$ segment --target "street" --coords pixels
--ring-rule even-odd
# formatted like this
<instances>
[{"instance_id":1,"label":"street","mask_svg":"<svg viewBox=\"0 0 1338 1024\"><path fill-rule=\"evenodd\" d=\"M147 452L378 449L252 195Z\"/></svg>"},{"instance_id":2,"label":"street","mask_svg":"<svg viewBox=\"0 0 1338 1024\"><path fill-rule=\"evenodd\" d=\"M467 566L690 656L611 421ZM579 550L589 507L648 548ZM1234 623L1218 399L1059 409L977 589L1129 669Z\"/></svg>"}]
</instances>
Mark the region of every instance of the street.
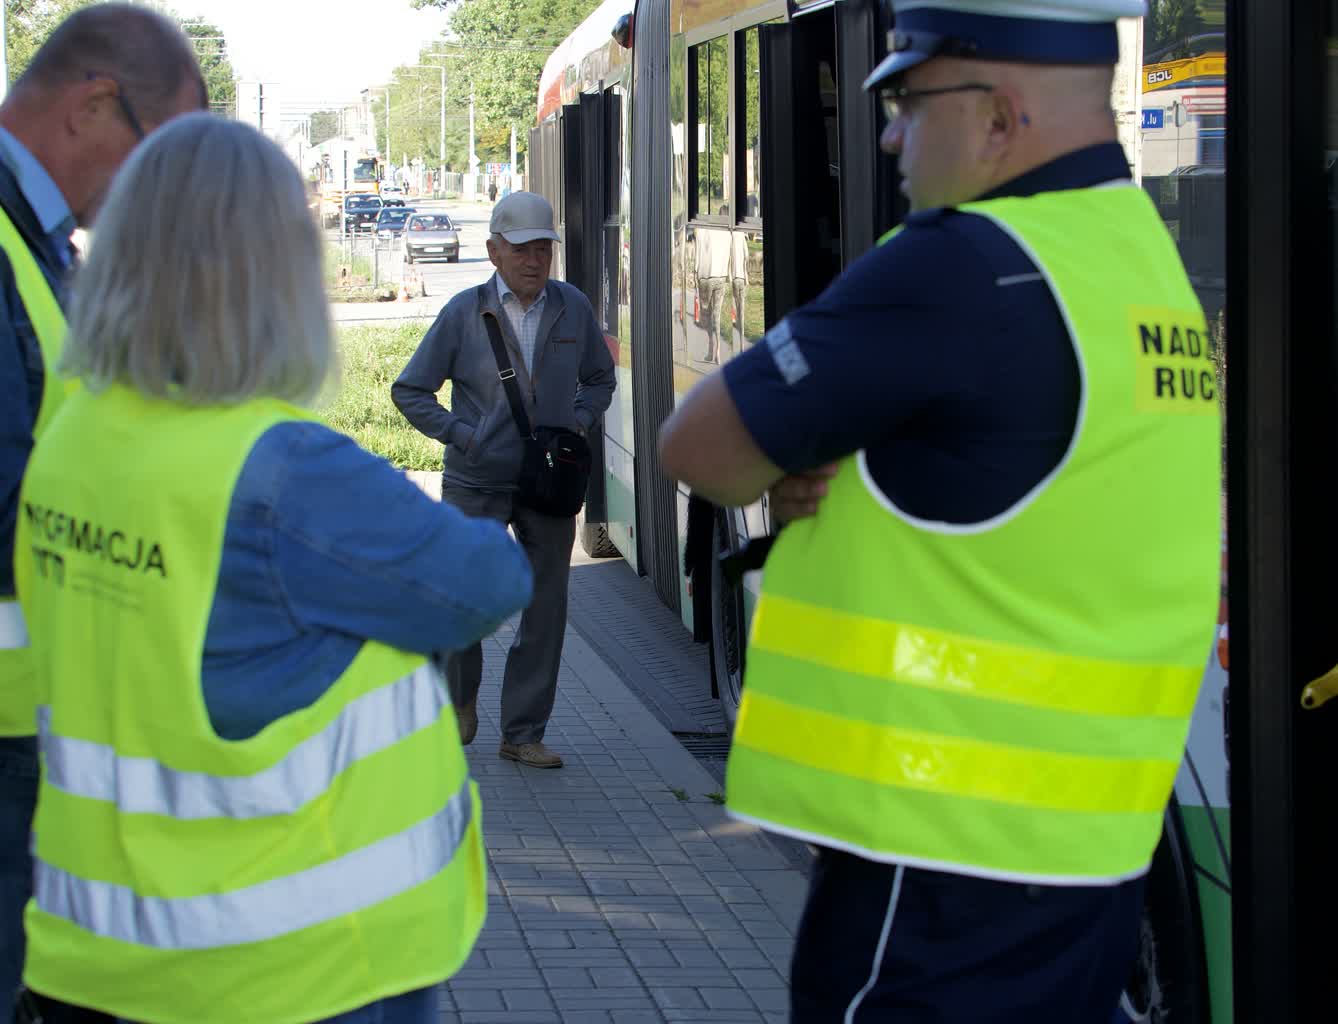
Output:
<instances>
[{"instance_id":1,"label":"street","mask_svg":"<svg viewBox=\"0 0 1338 1024\"><path fill-rule=\"evenodd\" d=\"M460 291L483 283L494 273L486 249L491 205L457 200L435 200L417 201L410 199L407 204L415 210L448 214L459 228L461 243L460 259L456 264L443 261L417 262L409 268L398 257L382 264L382 272L397 282L407 268L420 273L426 292L425 296L405 302L336 303L331 306L334 320L338 323L434 318L441 307ZM339 242L338 229L326 229L329 241Z\"/></svg>"}]
</instances>

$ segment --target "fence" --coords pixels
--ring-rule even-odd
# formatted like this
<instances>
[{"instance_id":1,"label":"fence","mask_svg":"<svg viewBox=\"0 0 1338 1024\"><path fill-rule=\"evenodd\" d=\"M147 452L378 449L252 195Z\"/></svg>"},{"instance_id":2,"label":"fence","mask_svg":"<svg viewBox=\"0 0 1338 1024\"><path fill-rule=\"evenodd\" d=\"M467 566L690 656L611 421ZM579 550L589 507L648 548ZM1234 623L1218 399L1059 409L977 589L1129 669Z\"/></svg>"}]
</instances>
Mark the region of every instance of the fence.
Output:
<instances>
[{"instance_id":1,"label":"fence","mask_svg":"<svg viewBox=\"0 0 1338 1024\"><path fill-rule=\"evenodd\" d=\"M350 232L331 242L331 260L339 267L346 267L349 279L364 278L371 287L397 283L402 279L405 266L402 238L379 238L372 232Z\"/></svg>"},{"instance_id":2,"label":"fence","mask_svg":"<svg viewBox=\"0 0 1338 1024\"><path fill-rule=\"evenodd\" d=\"M487 198L490 181L495 181L497 188L497 195L500 197L509 185L511 191L522 191L526 189L526 175L518 174L491 176L485 174L469 175L448 175L446 179L458 178L458 187L452 190L462 198L471 200Z\"/></svg>"}]
</instances>

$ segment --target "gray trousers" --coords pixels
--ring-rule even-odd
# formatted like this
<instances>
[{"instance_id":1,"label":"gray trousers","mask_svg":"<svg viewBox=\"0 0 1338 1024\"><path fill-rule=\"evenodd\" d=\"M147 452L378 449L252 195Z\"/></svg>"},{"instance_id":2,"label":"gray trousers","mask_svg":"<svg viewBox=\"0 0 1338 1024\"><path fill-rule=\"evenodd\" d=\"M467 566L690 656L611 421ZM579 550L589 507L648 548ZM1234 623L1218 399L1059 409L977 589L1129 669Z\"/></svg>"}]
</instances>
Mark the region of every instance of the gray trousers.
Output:
<instances>
[{"instance_id":1,"label":"gray trousers","mask_svg":"<svg viewBox=\"0 0 1338 1024\"><path fill-rule=\"evenodd\" d=\"M442 498L469 516L492 519L510 525L530 561L534 578L533 599L524 612L506 661L501 702L501 729L503 741L515 744L542 741L554 702L566 623L570 561L575 534L575 517L551 517L516 504L511 493L481 490L443 483ZM445 669L452 700L457 707L475 702L480 687L483 661L481 643L449 655Z\"/></svg>"}]
</instances>

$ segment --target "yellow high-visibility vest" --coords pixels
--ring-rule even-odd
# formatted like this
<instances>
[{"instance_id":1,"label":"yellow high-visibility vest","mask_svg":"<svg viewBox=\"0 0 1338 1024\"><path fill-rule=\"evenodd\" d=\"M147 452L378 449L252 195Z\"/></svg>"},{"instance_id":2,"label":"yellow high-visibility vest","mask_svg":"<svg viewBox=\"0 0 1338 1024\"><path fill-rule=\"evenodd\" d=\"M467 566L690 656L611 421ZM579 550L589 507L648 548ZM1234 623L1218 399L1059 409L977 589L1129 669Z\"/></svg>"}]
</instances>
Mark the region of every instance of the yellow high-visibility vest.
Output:
<instances>
[{"instance_id":1,"label":"yellow high-visibility vest","mask_svg":"<svg viewBox=\"0 0 1338 1024\"><path fill-rule=\"evenodd\" d=\"M44 380L40 406L33 431L34 440L41 436L65 393L65 386L55 373L66 331L65 317L35 257L7 214L0 208L0 245L8 259L15 277L16 286L38 340L44 369ZM34 678L29 656L28 630L18 600L12 597L0 597L0 736L30 736L36 732L35 717Z\"/></svg>"},{"instance_id":2,"label":"yellow high-visibility vest","mask_svg":"<svg viewBox=\"0 0 1338 1024\"><path fill-rule=\"evenodd\" d=\"M727 772L729 810L774 830L874 859L1006 880L1061 884L1113 882L1145 872L1155 848L1213 633L1218 586L1220 429L1211 336L1173 243L1144 192L1131 184L970 203L962 209L987 217L1018 242L1040 268L1064 316L1081 369L1082 395L1074 438L1059 466L1011 509L987 522L965 527L922 521L896 506L871 477L862 451L845 460L816 516L785 526L766 564L748 649L746 685Z\"/></svg>"},{"instance_id":3,"label":"yellow high-visibility vest","mask_svg":"<svg viewBox=\"0 0 1338 1024\"><path fill-rule=\"evenodd\" d=\"M285 715L248 740L224 741L212 729L202 693L201 663L233 489L253 444L268 427L303 414L277 401L255 401L232 407L190 408L117 388L71 395L31 458L21 497L17 571L39 685L39 735L44 767L34 827L35 895L27 909L26 984L42 994L132 1020L171 1024L310 1022L446 979L465 961L485 918L486 880L478 792L468 775L452 707L437 671L422 657L367 640L341 677L312 705Z\"/></svg>"}]
</instances>

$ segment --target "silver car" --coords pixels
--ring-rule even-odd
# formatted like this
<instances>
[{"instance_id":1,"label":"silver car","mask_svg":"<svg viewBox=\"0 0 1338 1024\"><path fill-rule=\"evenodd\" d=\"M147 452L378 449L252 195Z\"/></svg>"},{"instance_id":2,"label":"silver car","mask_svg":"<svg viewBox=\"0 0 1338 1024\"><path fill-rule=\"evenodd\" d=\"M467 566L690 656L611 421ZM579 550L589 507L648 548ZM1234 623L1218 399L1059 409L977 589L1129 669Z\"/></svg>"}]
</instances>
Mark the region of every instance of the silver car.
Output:
<instances>
[{"instance_id":1,"label":"silver car","mask_svg":"<svg viewBox=\"0 0 1338 1024\"><path fill-rule=\"evenodd\" d=\"M403 236L406 262L412 264L420 260L433 260L444 259L450 262L458 262L460 246L458 230L446 214L414 214L409 220Z\"/></svg>"}]
</instances>

